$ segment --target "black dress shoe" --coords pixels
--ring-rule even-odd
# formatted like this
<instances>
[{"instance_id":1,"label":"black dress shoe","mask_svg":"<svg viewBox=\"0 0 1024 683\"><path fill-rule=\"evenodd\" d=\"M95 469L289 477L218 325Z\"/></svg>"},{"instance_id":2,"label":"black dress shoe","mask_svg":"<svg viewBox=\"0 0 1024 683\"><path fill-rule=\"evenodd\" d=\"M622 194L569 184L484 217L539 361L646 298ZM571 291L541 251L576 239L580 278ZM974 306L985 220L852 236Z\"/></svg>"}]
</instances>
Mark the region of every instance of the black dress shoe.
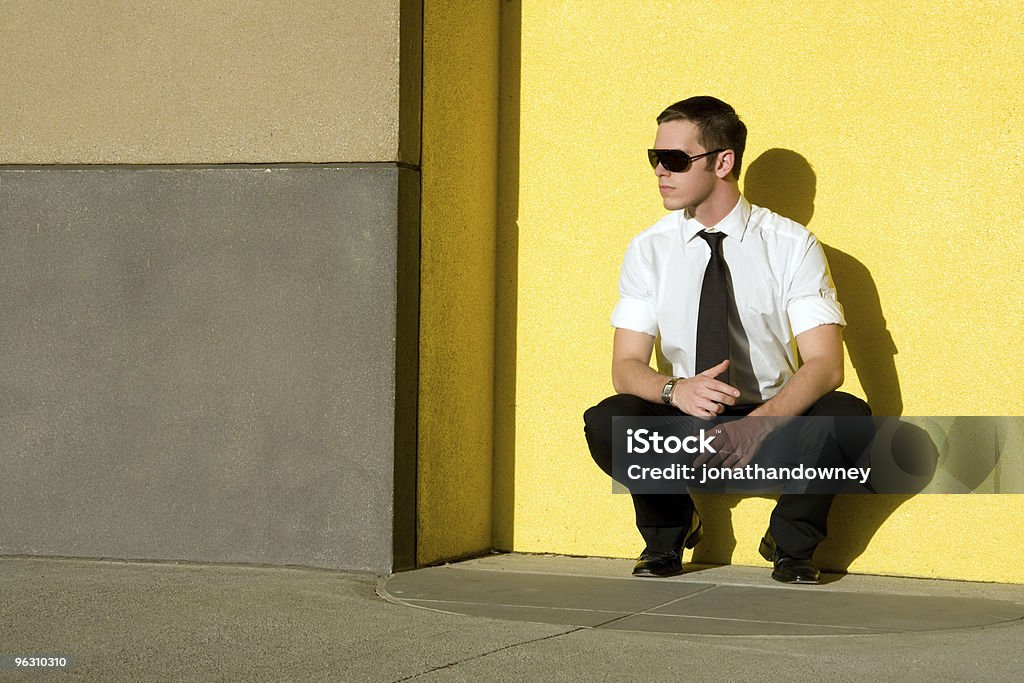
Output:
<instances>
[{"instance_id":1,"label":"black dress shoe","mask_svg":"<svg viewBox=\"0 0 1024 683\"><path fill-rule=\"evenodd\" d=\"M809 584L820 584L820 572L811 559L802 560L790 557L777 550L773 561L774 567L771 578L784 583Z\"/></svg>"},{"instance_id":2,"label":"black dress shoe","mask_svg":"<svg viewBox=\"0 0 1024 683\"><path fill-rule=\"evenodd\" d=\"M668 577L682 574L682 562L681 551L654 551L645 549L634 567L632 575L642 577Z\"/></svg>"},{"instance_id":3,"label":"black dress shoe","mask_svg":"<svg viewBox=\"0 0 1024 683\"><path fill-rule=\"evenodd\" d=\"M774 566L771 576L774 580L785 583L810 584L820 584L820 572L811 559L798 559L788 555L778 548L769 530L764 536L759 547L759 553L768 561L772 562Z\"/></svg>"},{"instance_id":4,"label":"black dress shoe","mask_svg":"<svg viewBox=\"0 0 1024 683\"><path fill-rule=\"evenodd\" d=\"M689 529L681 527L645 527L641 529L650 544L660 547L681 545L688 549L694 548L703 536L702 522L698 513L694 509ZM649 545L642 553L632 572L634 576L649 577L665 577L677 575L682 572L682 549L672 550L652 550Z\"/></svg>"}]
</instances>

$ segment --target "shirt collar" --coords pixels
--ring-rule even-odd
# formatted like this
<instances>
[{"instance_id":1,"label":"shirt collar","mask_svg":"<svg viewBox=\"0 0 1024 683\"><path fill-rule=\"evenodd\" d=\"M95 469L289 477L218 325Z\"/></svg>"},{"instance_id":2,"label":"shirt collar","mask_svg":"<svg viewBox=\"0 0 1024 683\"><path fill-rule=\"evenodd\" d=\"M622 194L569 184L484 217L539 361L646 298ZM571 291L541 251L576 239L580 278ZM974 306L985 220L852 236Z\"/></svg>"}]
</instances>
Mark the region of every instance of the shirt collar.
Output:
<instances>
[{"instance_id":1,"label":"shirt collar","mask_svg":"<svg viewBox=\"0 0 1024 683\"><path fill-rule=\"evenodd\" d=\"M681 211L684 242L690 242L700 232L704 230L721 232L742 242L751 213L751 204L741 195L736 205L731 212L715 225L710 227L706 227L690 215L687 210Z\"/></svg>"}]
</instances>

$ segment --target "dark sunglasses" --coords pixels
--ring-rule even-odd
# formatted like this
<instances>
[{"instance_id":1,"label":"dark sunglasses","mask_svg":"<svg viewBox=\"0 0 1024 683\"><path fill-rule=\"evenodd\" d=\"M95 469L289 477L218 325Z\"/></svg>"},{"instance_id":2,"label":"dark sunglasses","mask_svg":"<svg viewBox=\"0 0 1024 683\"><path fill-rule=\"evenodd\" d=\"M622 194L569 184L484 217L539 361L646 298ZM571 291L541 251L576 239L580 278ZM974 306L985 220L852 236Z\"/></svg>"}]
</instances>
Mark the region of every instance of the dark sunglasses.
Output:
<instances>
[{"instance_id":1,"label":"dark sunglasses","mask_svg":"<svg viewBox=\"0 0 1024 683\"><path fill-rule=\"evenodd\" d=\"M681 150L673 149L647 149L648 157L652 168L656 168L659 163L668 171L673 173L682 172L686 172L691 166L693 161L724 151L726 148L722 148L700 154L692 157Z\"/></svg>"}]
</instances>

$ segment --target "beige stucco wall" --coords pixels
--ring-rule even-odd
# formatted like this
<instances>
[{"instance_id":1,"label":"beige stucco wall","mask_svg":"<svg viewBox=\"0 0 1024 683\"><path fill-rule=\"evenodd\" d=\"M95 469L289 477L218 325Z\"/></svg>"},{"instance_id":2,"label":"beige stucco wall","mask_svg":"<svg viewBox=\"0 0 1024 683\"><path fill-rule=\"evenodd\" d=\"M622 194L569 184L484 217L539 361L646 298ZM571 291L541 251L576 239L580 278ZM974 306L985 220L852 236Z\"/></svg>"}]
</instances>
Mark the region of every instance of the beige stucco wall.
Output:
<instances>
[{"instance_id":1,"label":"beige stucco wall","mask_svg":"<svg viewBox=\"0 0 1024 683\"><path fill-rule=\"evenodd\" d=\"M8 0L0 3L0 93L0 164L208 163L382 161L418 163L419 43L419 3L402 0L306 0L302 2L237 0L78 0ZM408 136L399 141L400 127Z\"/></svg>"}]
</instances>

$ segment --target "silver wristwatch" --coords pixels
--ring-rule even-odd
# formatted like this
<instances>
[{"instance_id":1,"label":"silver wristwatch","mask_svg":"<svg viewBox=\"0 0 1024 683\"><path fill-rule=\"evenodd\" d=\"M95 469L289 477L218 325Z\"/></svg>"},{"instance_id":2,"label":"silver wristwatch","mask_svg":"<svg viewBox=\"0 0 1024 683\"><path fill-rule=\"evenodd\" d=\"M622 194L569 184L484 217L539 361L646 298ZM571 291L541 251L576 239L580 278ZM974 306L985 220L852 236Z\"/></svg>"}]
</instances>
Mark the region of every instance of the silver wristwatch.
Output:
<instances>
[{"instance_id":1,"label":"silver wristwatch","mask_svg":"<svg viewBox=\"0 0 1024 683\"><path fill-rule=\"evenodd\" d=\"M661 399L663 403L671 405L672 403L672 394L675 384L684 378L676 377L672 377L665 385L661 394Z\"/></svg>"}]
</instances>

